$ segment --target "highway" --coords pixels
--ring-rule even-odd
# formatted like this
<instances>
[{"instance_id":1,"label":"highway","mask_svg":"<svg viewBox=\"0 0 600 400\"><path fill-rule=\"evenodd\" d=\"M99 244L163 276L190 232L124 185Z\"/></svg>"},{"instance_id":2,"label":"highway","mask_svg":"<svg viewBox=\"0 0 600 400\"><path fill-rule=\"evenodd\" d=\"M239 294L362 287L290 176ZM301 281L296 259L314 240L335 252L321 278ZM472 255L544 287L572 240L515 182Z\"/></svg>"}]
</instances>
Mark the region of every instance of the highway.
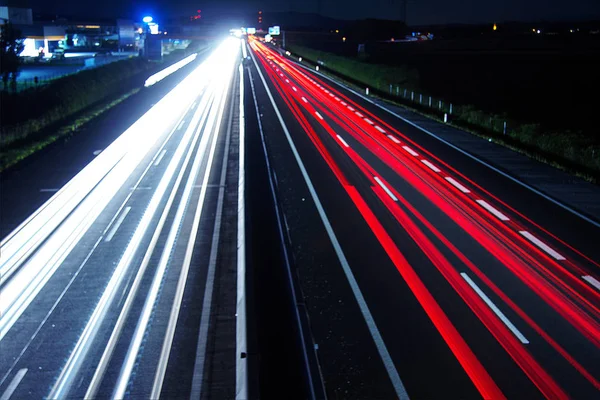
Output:
<instances>
[{"instance_id":1,"label":"highway","mask_svg":"<svg viewBox=\"0 0 600 400\"><path fill-rule=\"evenodd\" d=\"M591 399L600 396L600 224L585 220L379 108L362 97L316 73L267 44L249 38L247 68L253 97L245 97L246 113L255 112L259 127L264 139L269 164L276 179L286 232L309 318L314 348L328 398L482 398L491 399L514 398Z\"/></svg>"},{"instance_id":2,"label":"highway","mask_svg":"<svg viewBox=\"0 0 600 400\"><path fill-rule=\"evenodd\" d=\"M239 248L235 235L224 234L224 226L237 226L239 170L240 40L231 38L223 41L202 63L84 168L0 242L0 398L159 398L208 396L212 393L206 382L228 388L219 395L233 398L236 390L235 334L236 328L236 271L219 265L235 265ZM211 370L214 363L221 365L220 372ZM219 357L229 360L228 371ZM212 294L217 285L221 297Z\"/></svg>"}]
</instances>

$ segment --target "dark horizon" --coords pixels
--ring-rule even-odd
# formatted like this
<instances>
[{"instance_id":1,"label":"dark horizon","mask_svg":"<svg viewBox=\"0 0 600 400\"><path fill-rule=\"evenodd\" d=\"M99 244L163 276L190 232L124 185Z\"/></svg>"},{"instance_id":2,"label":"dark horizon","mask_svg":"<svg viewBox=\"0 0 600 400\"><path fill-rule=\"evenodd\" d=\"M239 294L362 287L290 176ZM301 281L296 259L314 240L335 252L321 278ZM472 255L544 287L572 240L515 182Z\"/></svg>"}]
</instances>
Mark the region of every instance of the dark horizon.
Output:
<instances>
[{"instance_id":1,"label":"dark horizon","mask_svg":"<svg viewBox=\"0 0 600 400\"><path fill-rule=\"evenodd\" d=\"M173 1L165 0L155 0L126 2L115 0L106 0L100 3L85 3L72 0L64 0L58 4L40 0L8 0L1 3L15 3L33 8L34 13L42 13L64 15L94 15L98 17L122 17L138 19L147 14L153 15L158 19L176 16L190 15L201 8L203 17L209 18L224 14L250 18L260 9L265 13L276 12L298 12L319 14L326 17L342 20L353 20L370 18L394 20L400 20L403 13L400 0L376 0L369 2L368 9L359 0L314 0L306 2L297 0L284 2L272 0L250 1L231 0L223 1L210 0L201 4L188 0ZM537 22L548 21L565 22L586 21L600 19L600 2L592 2L585 0L575 0L568 2L561 0L532 0L525 4L518 0L497 0L485 2L469 0L458 3L452 3L441 0L431 0L414 3L409 0L407 8L407 25L416 25L479 24L511 21L520 22Z\"/></svg>"}]
</instances>

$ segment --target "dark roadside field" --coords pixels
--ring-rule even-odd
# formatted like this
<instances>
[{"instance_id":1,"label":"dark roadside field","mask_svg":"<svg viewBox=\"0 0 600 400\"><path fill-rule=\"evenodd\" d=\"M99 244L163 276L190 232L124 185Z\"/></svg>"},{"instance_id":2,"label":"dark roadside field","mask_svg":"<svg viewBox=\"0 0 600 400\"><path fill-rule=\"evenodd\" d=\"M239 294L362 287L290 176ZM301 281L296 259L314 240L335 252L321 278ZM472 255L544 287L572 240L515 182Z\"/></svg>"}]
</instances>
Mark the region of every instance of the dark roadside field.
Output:
<instances>
[{"instance_id":1,"label":"dark roadside field","mask_svg":"<svg viewBox=\"0 0 600 400\"><path fill-rule=\"evenodd\" d=\"M461 39L440 39L418 42L365 42L365 53L358 57L358 45L348 33L332 34L288 33L286 37L287 47L302 52L302 48L324 52L367 63L363 67L355 66L355 74L345 70L345 75L370 84L373 88L389 94L389 85L402 96L403 89L414 90L418 102L418 93L425 99L432 95L435 105L441 99L445 108L453 102L455 118L460 118L466 127L475 130L502 132L503 121L508 121L508 134L526 146L536 148L544 153L558 155L568 164L573 163L588 168L593 176L600 171L600 132L597 128L597 95L600 91L600 35L546 36L530 35L503 37L486 34L480 37ZM327 57L314 52L304 55L306 59ZM332 61L326 66L338 71L339 60ZM344 43L343 34L348 36Z\"/></svg>"},{"instance_id":2,"label":"dark roadside field","mask_svg":"<svg viewBox=\"0 0 600 400\"><path fill-rule=\"evenodd\" d=\"M366 46L370 62L395 65L404 64L417 69L420 79L419 85L424 92L443 97L457 104L472 104L485 111L499 114L504 113L517 120L526 123L541 123L544 129L583 130L600 143L600 131L596 130L597 122L596 108L598 104L597 95L600 91L600 37L575 43L553 38L526 37L501 40L490 38L472 40L406 43L376 43Z\"/></svg>"},{"instance_id":3,"label":"dark roadside field","mask_svg":"<svg viewBox=\"0 0 600 400\"><path fill-rule=\"evenodd\" d=\"M441 39L428 42L367 42L365 62L393 66L406 66L415 69L418 74L413 84L425 94L441 97L456 104L473 105L486 112L500 114L504 113L524 123L541 123L545 129L582 130L600 142L600 131L596 129L597 121L596 111L600 89L600 37L576 37L570 38L529 36L501 38L488 35L473 39ZM346 43L342 42L342 34L333 35L287 34L287 42L348 57L356 57L358 45L349 34Z\"/></svg>"}]
</instances>

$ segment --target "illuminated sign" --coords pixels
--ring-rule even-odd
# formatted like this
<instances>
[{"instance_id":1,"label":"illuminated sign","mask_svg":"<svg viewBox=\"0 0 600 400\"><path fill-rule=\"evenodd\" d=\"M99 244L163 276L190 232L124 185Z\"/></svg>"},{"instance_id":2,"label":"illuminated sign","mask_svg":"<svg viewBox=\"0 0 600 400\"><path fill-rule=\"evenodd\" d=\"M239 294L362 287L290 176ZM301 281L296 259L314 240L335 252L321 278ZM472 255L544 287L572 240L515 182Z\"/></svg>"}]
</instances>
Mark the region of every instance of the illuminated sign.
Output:
<instances>
[{"instance_id":1,"label":"illuminated sign","mask_svg":"<svg viewBox=\"0 0 600 400\"><path fill-rule=\"evenodd\" d=\"M280 35L280 27L278 26L272 26L274 27L269 27L269 29L268 30L270 35Z\"/></svg>"},{"instance_id":2,"label":"illuminated sign","mask_svg":"<svg viewBox=\"0 0 600 400\"><path fill-rule=\"evenodd\" d=\"M256 28L252 27L250 27L246 29L248 35L249 34L255 34L256 32Z\"/></svg>"}]
</instances>

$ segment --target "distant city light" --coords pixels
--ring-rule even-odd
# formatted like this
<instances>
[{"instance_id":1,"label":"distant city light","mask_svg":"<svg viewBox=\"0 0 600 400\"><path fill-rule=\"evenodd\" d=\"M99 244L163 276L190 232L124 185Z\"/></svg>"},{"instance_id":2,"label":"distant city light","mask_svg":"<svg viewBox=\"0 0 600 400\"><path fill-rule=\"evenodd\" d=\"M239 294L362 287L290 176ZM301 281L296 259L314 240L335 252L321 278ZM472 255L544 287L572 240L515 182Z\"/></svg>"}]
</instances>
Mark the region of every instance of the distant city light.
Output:
<instances>
[{"instance_id":1,"label":"distant city light","mask_svg":"<svg viewBox=\"0 0 600 400\"><path fill-rule=\"evenodd\" d=\"M346 41L346 37L343 37L342 40L344 43Z\"/></svg>"},{"instance_id":2,"label":"distant city light","mask_svg":"<svg viewBox=\"0 0 600 400\"><path fill-rule=\"evenodd\" d=\"M537 32L539 35L541 32L541 30L538 29Z\"/></svg>"},{"instance_id":3,"label":"distant city light","mask_svg":"<svg viewBox=\"0 0 600 400\"><path fill-rule=\"evenodd\" d=\"M496 31L497 29L497 25L495 22L493 25L493 31Z\"/></svg>"},{"instance_id":4,"label":"distant city light","mask_svg":"<svg viewBox=\"0 0 600 400\"><path fill-rule=\"evenodd\" d=\"M334 31L337 33L339 33L339 30L337 29Z\"/></svg>"},{"instance_id":5,"label":"distant city light","mask_svg":"<svg viewBox=\"0 0 600 400\"><path fill-rule=\"evenodd\" d=\"M153 21L153 18L151 16L147 16L143 18L143 22L145 23L149 23Z\"/></svg>"}]
</instances>

